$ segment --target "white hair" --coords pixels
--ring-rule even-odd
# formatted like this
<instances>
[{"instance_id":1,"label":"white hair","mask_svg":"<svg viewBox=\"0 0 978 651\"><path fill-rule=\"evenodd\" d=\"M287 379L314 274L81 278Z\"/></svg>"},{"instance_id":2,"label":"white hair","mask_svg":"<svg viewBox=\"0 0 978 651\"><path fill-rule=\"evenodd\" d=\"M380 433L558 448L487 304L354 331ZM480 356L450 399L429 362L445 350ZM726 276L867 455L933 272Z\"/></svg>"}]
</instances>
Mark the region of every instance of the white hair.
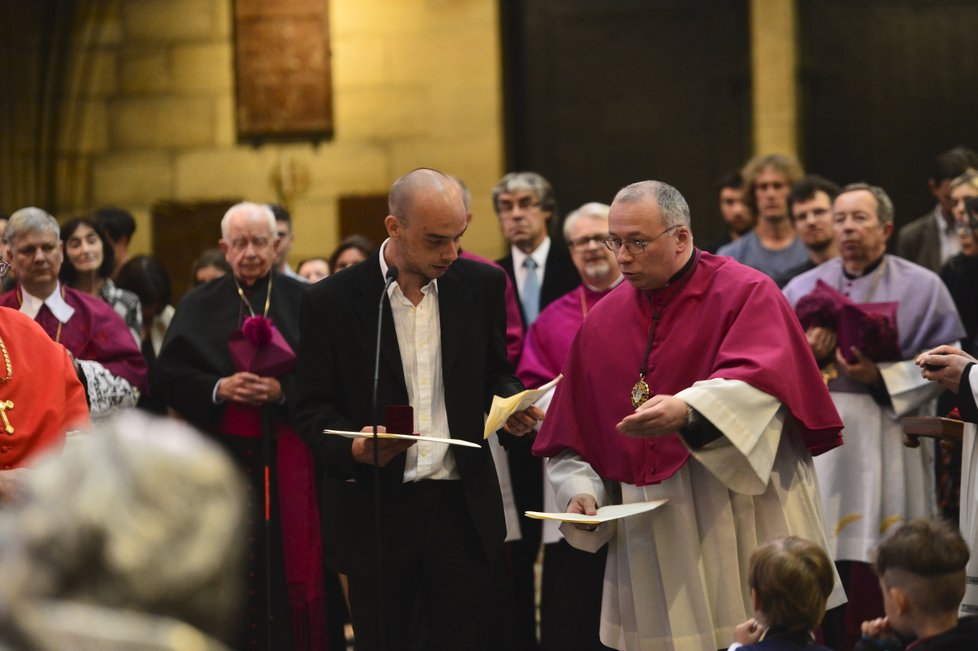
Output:
<instances>
[{"instance_id":1,"label":"white hair","mask_svg":"<svg viewBox=\"0 0 978 651\"><path fill-rule=\"evenodd\" d=\"M570 234L577 221L581 218L585 218L597 221L604 221L607 225L610 206L599 202L590 202L585 204L568 214L564 221L563 230L564 240L570 242Z\"/></svg>"},{"instance_id":2,"label":"white hair","mask_svg":"<svg viewBox=\"0 0 978 651\"><path fill-rule=\"evenodd\" d=\"M269 226L269 230L272 234L276 234L277 223L273 212L267 204L260 204L252 202L241 202L230 207L222 218L221 225L221 231L222 239L227 239L229 226L232 219L239 215L255 216L267 219Z\"/></svg>"}]
</instances>

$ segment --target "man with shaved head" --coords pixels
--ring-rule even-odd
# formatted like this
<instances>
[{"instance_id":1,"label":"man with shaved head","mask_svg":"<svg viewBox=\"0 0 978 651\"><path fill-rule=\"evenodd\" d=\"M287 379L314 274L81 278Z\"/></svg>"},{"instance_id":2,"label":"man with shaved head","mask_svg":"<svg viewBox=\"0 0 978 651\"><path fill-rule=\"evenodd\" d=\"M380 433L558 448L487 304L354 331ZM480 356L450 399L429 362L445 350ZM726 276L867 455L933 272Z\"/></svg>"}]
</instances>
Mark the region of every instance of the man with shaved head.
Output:
<instances>
[{"instance_id":1,"label":"man with shaved head","mask_svg":"<svg viewBox=\"0 0 978 651\"><path fill-rule=\"evenodd\" d=\"M487 649L489 629L490 562L502 552L505 529L501 495L488 446L482 437L483 419L494 394L507 397L523 389L505 354L504 272L481 263L458 258L459 241L468 226L460 188L450 177L431 169L416 169L397 180L391 188L385 225L389 236L377 252L364 262L314 285L302 301L296 416L300 432L319 462L325 563L348 576L357 650L460 649ZM380 514L375 513L373 440L324 435L322 430L384 431L386 405L412 405L414 432L429 437L464 440L480 445L476 448L424 441L380 440L378 460L381 499ZM543 414L533 407L508 419L505 436L527 434ZM379 304L383 310L376 422L372 405ZM377 575L377 542L381 545L383 575ZM375 535L375 514L382 523L381 541Z\"/></svg>"}]
</instances>

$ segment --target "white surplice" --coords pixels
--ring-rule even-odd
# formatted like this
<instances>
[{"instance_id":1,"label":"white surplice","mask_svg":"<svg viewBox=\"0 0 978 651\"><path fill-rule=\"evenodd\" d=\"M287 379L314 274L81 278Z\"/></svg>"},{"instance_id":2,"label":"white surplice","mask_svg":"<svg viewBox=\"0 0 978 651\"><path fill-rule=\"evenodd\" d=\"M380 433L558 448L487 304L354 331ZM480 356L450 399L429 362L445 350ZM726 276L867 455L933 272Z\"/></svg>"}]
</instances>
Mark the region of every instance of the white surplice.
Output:
<instances>
[{"instance_id":1,"label":"white surplice","mask_svg":"<svg viewBox=\"0 0 978 651\"><path fill-rule=\"evenodd\" d=\"M780 535L795 535L816 542L829 551L812 459L785 408L777 399L739 380L704 380L677 394L725 435L696 451L677 473L661 483L642 487L614 482L604 483L590 465L569 450L549 460L547 470L562 509L578 493L594 494L599 506L667 498L670 502L653 511L602 525L593 533L565 524L560 528L571 545L592 552L610 540L605 577L601 621L601 641L610 647L626 651L712 651L730 646L734 627L752 615L748 582L748 556L757 545ZM829 608L846 601L838 577Z\"/></svg>"}]
</instances>

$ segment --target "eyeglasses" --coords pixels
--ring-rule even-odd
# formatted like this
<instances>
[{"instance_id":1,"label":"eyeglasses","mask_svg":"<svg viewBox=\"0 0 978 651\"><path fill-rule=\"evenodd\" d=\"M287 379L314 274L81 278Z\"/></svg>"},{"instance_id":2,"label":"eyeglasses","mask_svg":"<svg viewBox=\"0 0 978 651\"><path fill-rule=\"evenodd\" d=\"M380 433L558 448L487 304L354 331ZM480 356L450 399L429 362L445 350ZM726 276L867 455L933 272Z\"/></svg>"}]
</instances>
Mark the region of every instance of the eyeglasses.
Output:
<instances>
[{"instance_id":1,"label":"eyeglasses","mask_svg":"<svg viewBox=\"0 0 978 651\"><path fill-rule=\"evenodd\" d=\"M498 210L500 214L507 213L512 213L517 206L522 210L526 211L532 208L536 208L541 206L540 202L531 197L525 197L514 203L510 201L499 201L497 204Z\"/></svg>"},{"instance_id":2,"label":"eyeglasses","mask_svg":"<svg viewBox=\"0 0 978 651\"><path fill-rule=\"evenodd\" d=\"M644 252L647 246L665 234L679 227L677 224L666 229L654 237L648 240L628 240L624 241L617 237L610 236L604 240L605 246L617 255L623 246L632 255L637 255Z\"/></svg>"},{"instance_id":3,"label":"eyeglasses","mask_svg":"<svg viewBox=\"0 0 978 651\"><path fill-rule=\"evenodd\" d=\"M595 235L585 236L569 241L568 244L573 251L580 252L587 250L591 246L592 242L595 246L600 246L605 244L609 236L606 234L593 234Z\"/></svg>"}]
</instances>

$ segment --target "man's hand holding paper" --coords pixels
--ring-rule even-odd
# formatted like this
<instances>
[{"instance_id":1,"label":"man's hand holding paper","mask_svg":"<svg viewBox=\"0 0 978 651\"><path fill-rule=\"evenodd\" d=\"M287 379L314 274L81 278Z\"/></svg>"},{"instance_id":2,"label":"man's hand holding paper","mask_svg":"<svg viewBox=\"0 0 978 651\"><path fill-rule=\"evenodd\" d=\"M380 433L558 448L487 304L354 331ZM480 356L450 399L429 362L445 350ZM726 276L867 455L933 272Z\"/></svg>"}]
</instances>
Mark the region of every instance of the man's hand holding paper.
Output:
<instances>
[{"instance_id":1,"label":"man's hand holding paper","mask_svg":"<svg viewBox=\"0 0 978 651\"><path fill-rule=\"evenodd\" d=\"M398 455L403 453L410 447L415 444L415 441L407 441L400 439L394 439L378 438L377 442L378 448L378 464L383 467ZM352 441L351 453L355 462L365 464L372 464L374 459L374 441L370 438L357 438ZM361 428L362 432L373 432L371 425ZM378 433L386 432L386 428L382 426L377 426Z\"/></svg>"},{"instance_id":2,"label":"man's hand holding paper","mask_svg":"<svg viewBox=\"0 0 978 651\"><path fill-rule=\"evenodd\" d=\"M537 389L527 390L505 398L494 396L486 421L484 431L484 438L488 439L495 431L502 429L516 436L523 436L534 430L538 422L544 418L545 413L540 408L533 406L536 402L550 391L563 377L559 375L551 381Z\"/></svg>"}]
</instances>

